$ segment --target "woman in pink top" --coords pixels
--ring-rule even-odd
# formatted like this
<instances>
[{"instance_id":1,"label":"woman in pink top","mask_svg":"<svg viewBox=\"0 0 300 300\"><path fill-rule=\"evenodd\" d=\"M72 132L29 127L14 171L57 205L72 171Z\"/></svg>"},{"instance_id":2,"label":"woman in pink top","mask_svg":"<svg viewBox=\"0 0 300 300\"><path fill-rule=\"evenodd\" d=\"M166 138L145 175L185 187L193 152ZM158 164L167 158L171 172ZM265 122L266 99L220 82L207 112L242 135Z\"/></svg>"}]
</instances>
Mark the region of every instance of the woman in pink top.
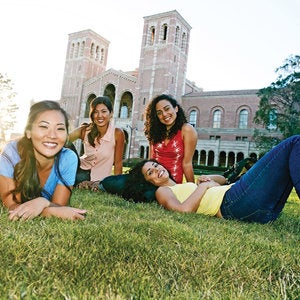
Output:
<instances>
[{"instance_id":1,"label":"woman in pink top","mask_svg":"<svg viewBox=\"0 0 300 300\"><path fill-rule=\"evenodd\" d=\"M111 119L113 115L113 108L109 97L104 96L95 98L90 105L90 118L92 122L81 126L70 133L69 138L71 142L80 139L83 141L84 153L80 158L80 167L77 173L76 180L76 184L82 183L80 186L84 187L85 185L94 183L96 187L98 185L99 181L108 176L111 175L113 164L114 166L114 174L117 175L122 174L122 161L124 145L124 134L121 128L115 128L111 122Z\"/></svg>"},{"instance_id":2,"label":"woman in pink top","mask_svg":"<svg viewBox=\"0 0 300 300\"><path fill-rule=\"evenodd\" d=\"M183 174L187 182L194 182L194 173L192 163L192 159L195 151L197 140L197 134L195 129L188 123L182 108L174 98L169 95L162 94L154 98L149 104L146 109L145 134L150 144L150 158L156 160L171 172L170 173L176 183L182 183L183 179Z\"/></svg>"}]
</instances>

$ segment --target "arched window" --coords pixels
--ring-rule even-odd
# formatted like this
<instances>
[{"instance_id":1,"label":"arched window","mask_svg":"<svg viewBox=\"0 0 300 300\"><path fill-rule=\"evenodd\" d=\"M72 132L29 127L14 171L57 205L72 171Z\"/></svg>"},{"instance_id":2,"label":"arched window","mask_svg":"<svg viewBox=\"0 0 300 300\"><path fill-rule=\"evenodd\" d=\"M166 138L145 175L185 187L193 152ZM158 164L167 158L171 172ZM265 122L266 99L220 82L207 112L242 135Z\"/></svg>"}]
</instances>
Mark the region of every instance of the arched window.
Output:
<instances>
[{"instance_id":1,"label":"arched window","mask_svg":"<svg viewBox=\"0 0 300 300\"><path fill-rule=\"evenodd\" d=\"M94 58L95 52L95 44L93 43L91 44L90 53L90 57L93 58Z\"/></svg>"},{"instance_id":2,"label":"arched window","mask_svg":"<svg viewBox=\"0 0 300 300\"><path fill-rule=\"evenodd\" d=\"M128 109L127 105L123 105L120 110L120 118L123 119L128 118Z\"/></svg>"},{"instance_id":3,"label":"arched window","mask_svg":"<svg viewBox=\"0 0 300 300\"><path fill-rule=\"evenodd\" d=\"M100 62L103 63L104 61L104 50L102 47L101 51L101 55Z\"/></svg>"},{"instance_id":4,"label":"arched window","mask_svg":"<svg viewBox=\"0 0 300 300\"><path fill-rule=\"evenodd\" d=\"M142 146L140 148L140 156L138 157L143 158L144 158L145 152L145 148L146 147Z\"/></svg>"},{"instance_id":5,"label":"arched window","mask_svg":"<svg viewBox=\"0 0 300 300\"><path fill-rule=\"evenodd\" d=\"M182 35L181 48L181 50L185 50L186 44L186 34L185 31Z\"/></svg>"},{"instance_id":6,"label":"arched window","mask_svg":"<svg viewBox=\"0 0 300 300\"><path fill-rule=\"evenodd\" d=\"M80 44L79 41L76 45L75 52L75 57L78 57Z\"/></svg>"},{"instance_id":7,"label":"arched window","mask_svg":"<svg viewBox=\"0 0 300 300\"><path fill-rule=\"evenodd\" d=\"M235 153L233 152L229 152L228 155L228 167L231 166L233 166L235 163Z\"/></svg>"},{"instance_id":8,"label":"arched window","mask_svg":"<svg viewBox=\"0 0 300 300\"><path fill-rule=\"evenodd\" d=\"M189 123L194 127L196 127L197 121L197 112L196 110L192 110L189 115Z\"/></svg>"},{"instance_id":9,"label":"arched window","mask_svg":"<svg viewBox=\"0 0 300 300\"><path fill-rule=\"evenodd\" d=\"M167 24L163 24L162 29L162 42L165 43L167 39L168 28Z\"/></svg>"},{"instance_id":10,"label":"arched window","mask_svg":"<svg viewBox=\"0 0 300 300\"><path fill-rule=\"evenodd\" d=\"M180 30L179 26L176 27L175 38L175 45L178 45L179 43L179 38Z\"/></svg>"},{"instance_id":11,"label":"arched window","mask_svg":"<svg viewBox=\"0 0 300 300\"><path fill-rule=\"evenodd\" d=\"M213 128L220 128L221 126L221 110L218 109L214 111L213 114Z\"/></svg>"},{"instance_id":12,"label":"arched window","mask_svg":"<svg viewBox=\"0 0 300 300\"><path fill-rule=\"evenodd\" d=\"M206 165L206 151L205 150L201 150L200 155L200 165Z\"/></svg>"},{"instance_id":13,"label":"arched window","mask_svg":"<svg viewBox=\"0 0 300 300\"><path fill-rule=\"evenodd\" d=\"M85 45L85 41L84 40L81 44L80 50L80 54L78 55L83 56L84 52Z\"/></svg>"},{"instance_id":14,"label":"arched window","mask_svg":"<svg viewBox=\"0 0 300 300\"><path fill-rule=\"evenodd\" d=\"M155 38L155 28L153 25L150 29L150 37L149 44L152 45L154 44Z\"/></svg>"},{"instance_id":15,"label":"arched window","mask_svg":"<svg viewBox=\"0 0 300 300\"><path fill-rule=\"evenodd\" d=\"M221 151L219 155L219 166L221 167L225 167L226 165L226 152L222 151Z\"/></svg>"},{"instance_id":16,"label":"arched window","mask_svg":"<svg viewBox=\"0 0 300 300\"><path fill-rule=\"evenodd\" d=\"M198 158L199 154L198 156L198 150L195 150L193 156L192 160L193 164L198 164Z\"/></svg>"},{"instance_id":17,"label":"arched window","mask_svg":"<svg viewBox=\"0 0 300 300\"><path fill-rule=\"evenodd\" d=\"M246 129L248 126L248 111L245 109L244 109L240 111L239 118L239 129Z\"/></svg>"},{"instance_id":18,"label":"arched window","mask_svg":"<svg viewBox=\"0 0 300 300\"><path fill-rule=\"evenodd\" d=\"M237 156L237 162L238 162L244 159L244 154L242 152L238 152L236 158Z\"/></svg>"},{"instance_id":19,"label":"arched window","mask_svg":"<svg viewBox=\"0 0 300 300\"><path fill-rule=\"evenodd\" d=\"M268 131L269 130L276 130L277 128L277 111L276 109L272 109L269 113L269 118L267 126Z\"/></svg>"},{"instance_id":20,"label":"arched window","mask_svg":"<svg viewBox=\"0 0 300 300\"><path fill-rule=\"evenodd\" d=\"M100 58L100 49L98 45L96 48L96 55L95 59L97 62Z\"/></svg>"},{"instance_id":21,"label":"arched window","mask_svg":"<svg viewBox=\"0 0 300 300\"><path fill-rule=\"evenodd\" d=\"M210 150L208 153L208 158L207 165L210 166L214 166L214 161L215 155L214 151Z\"/></svg>"},{"instance_id":22,"label":"arched window","mask_svg":"<svg viewBox=\"0 0 300 300\"><path fill-rule=\"evenodd\" d=\"M70 51L70 59L72 59L74 54L75 49L75 45L76 44L72 43Z\"/></svg>"}]
</instances>

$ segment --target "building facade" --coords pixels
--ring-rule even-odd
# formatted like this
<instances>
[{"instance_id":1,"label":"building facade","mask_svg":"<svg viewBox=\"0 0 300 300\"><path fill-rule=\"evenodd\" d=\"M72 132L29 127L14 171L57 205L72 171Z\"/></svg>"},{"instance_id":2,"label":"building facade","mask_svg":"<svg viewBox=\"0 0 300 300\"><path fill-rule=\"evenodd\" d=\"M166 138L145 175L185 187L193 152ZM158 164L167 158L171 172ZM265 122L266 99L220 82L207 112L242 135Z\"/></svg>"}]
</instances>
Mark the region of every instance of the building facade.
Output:
<instances>
[{"instance_id":1,"label":"building facade","mask_svg":"<svg viewBox=\"0 0 300 300\"><path fill-rule=\"evenodd\" d=\"M143 132L144 126L144 111L149 101L158 94L165 93L170 94L176 98L185 110L189 122L196 128L198 135L198 141L193 160L195 164L218 166L228 166L245 157L250 156L258 157L259 153L252 141L254 130L258 126L252 121L259 104L257 90L246 90L205 92L186 77L188 55L191 27L178 12L175 10L144 17L144 23L139 65L136 70L126 72L118 70L106 68L109 45L109 41L91 30L86 30L69 34L61 98L61 103L70 116L70 122L73 128L88 120L90 102L97 96L106 95L113 101L114 112L113 123L124 130L126 141L124 152L124 158L134 157L147 158L149 153L149 146Z\"/></svg>"}]
</instances>

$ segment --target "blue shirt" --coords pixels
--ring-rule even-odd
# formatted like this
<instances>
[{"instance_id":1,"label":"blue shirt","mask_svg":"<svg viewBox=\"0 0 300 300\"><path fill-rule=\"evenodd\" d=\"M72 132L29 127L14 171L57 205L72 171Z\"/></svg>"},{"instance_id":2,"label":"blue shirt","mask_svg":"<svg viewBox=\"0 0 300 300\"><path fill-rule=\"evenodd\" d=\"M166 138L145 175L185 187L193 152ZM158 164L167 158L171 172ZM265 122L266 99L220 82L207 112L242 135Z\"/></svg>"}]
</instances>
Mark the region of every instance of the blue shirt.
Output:
<instances>
[{"instance_id":1,"label":"blue shirt","mask_svg":"<svg viewBox=\"0 0 300 300\"><path fill-rule=\"evenodd\" d=\"M50 201L57 185L62 185L73 186L75 182L76 173L77 169L78 161L76 154L72 150L65 148L63 148L60 153L59 160L58 168L60 172L60 177L57 173L57 169L54 164L52 168L49 176L44 186L44 190L41 195ZM13 178L14 170L15 165L20 161L20 157L17 148L17 140L9 142L4 148L0 156L0 175L10 178Z\"/></svg>"}]
</instances>

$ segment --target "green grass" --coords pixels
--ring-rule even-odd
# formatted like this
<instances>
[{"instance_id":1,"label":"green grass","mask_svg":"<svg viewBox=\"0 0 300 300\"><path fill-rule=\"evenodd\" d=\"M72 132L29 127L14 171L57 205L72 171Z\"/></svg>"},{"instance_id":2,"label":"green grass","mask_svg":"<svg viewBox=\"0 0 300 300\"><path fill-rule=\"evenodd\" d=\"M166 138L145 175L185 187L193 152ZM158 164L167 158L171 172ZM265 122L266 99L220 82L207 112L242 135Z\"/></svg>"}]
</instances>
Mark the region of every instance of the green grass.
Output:
<instances>
[{"instance_id":1,"label":"green grass","mask_svg":"<svg viewBox=\"0 0 300 300\"><path fill-rule=\"evenodd\" d=\"M75 190L72 199L72 206L88 208L86 221L71 222L53 218L49 219L38 218L27 222L12 222L8 220L6 211L1 207L0 220L0 299L248 299L300 299L300 202L294 192L288 202L281 217L272 224L262 225L223 220L194 214L183 214L166 211L155 204L135 204L127 202L118 197L103 193Z\"/></svg>"}]
</instances>

